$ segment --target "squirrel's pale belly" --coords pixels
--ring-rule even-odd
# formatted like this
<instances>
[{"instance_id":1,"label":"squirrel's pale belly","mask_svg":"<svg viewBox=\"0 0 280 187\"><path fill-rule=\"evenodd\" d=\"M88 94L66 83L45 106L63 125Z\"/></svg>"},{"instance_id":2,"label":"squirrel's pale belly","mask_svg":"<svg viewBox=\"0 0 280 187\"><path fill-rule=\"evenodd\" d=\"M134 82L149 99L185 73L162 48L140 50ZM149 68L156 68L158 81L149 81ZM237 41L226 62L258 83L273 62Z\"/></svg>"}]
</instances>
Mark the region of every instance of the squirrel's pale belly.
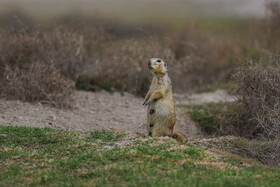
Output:
<instances>
[{"instance_id":1,"label":"squirrel's pale belly","mask_svg":"<svg viewBox=\"0 0 280 187\"><path fill-rule=\"evenodd\" d=\"M173 96L171 95L168 97L166 97L150 104L148 107L147 114L148 122L149 126L151 124L157 129L164 134L161 135L171 135L175 124L175 112L173 102Z\"/></svg>"},{"instance_id":2,"label":"squirrel's pale belly","mask_svg":"<svg viewBox=\"0 0 280 187\"><path fill-rule=\"evenodd\" d=\"M174 112L175 114L173 103L170 102L170 100L163 99L162 101L159 101L155 103L151 103L153 104L149 105L148 110L148 115L159 116L163 117L167 116L166 117L173 114ZM155 110L153 114L151 114L151 111L152 109Z\"/></svg>"}]
</instances>

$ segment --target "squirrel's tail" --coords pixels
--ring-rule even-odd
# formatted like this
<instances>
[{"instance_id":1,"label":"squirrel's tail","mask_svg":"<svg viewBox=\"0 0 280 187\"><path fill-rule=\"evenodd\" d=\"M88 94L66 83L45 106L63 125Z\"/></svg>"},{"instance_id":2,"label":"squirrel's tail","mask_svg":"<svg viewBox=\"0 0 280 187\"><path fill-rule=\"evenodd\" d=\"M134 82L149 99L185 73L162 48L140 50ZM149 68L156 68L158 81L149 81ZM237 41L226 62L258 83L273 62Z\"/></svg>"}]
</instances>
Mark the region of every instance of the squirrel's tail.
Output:
<instances>
[{"instance_id":1,"label":"squirrel's tail","mask_svg":"<svg viewBox=\"0 0 280 187\"><path fill-rule=\"evenodd\" d=\"M187 138L183 133L179 132L175 132L172 134L172 138L177 139L175 140L179 141L183 143L185 143L189 140Z\"/></svg>"}]
</instances>

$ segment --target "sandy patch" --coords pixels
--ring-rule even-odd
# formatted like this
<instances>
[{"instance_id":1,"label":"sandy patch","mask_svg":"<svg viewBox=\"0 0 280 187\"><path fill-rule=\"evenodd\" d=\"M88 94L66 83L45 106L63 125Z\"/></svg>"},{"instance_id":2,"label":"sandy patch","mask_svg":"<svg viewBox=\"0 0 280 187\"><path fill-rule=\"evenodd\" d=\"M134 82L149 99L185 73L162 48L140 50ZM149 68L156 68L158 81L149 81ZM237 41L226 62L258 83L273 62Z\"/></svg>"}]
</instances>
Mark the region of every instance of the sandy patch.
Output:
<instances>
[{"instance_id":1,"label":"sandy patch","mask_svg":"<svg viewBox=\"0 0 280 187\"><path fill-rule=\"evenodd\" d=\"M118 93L110 93L103 91L94 93L90 92L76 91L74 94L74 103L73 108L68 110L55 108L37 103L36 104L26 103L19 101L9 101L1 99L0 102L0 124L15 126L51 127L53 128L74 130L83 131L90 131L98 129L109 129L111 128L120 130L126 132L132 132L145 133L145 126L143 125L146 121L146 108L142 106L143 99L127 93L122 94ZM213 102L221 100L230 100L234 99L222 91L218 91L213 93L209 93L197 94L190 96L178 94L174 94L175 104L197 104L205 102ZM176 107L177 122L175 127L175 131L179 131L184 133L190 138L199 138L204 136L204 134L188 116L183 108Z\"/></svg>"}]
</instances>

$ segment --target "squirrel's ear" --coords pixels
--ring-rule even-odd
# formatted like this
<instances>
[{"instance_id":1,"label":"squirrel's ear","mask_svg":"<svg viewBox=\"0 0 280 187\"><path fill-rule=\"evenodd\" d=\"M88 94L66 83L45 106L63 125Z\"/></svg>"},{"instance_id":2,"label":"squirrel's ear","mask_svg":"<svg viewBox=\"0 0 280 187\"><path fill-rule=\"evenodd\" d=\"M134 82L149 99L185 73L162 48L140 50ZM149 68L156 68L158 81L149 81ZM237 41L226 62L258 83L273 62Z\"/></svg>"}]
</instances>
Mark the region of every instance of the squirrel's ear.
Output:
<instances>
[{"instance_id":1,"label":"squirrel's ear","mask_svg":"<svg viewBox=\"0 0 280 187\"><path fill-rule=\"evenodd\" d=\"M167 63L164 63L164 66L167 67Z\"/></svg>"}]
</instances>

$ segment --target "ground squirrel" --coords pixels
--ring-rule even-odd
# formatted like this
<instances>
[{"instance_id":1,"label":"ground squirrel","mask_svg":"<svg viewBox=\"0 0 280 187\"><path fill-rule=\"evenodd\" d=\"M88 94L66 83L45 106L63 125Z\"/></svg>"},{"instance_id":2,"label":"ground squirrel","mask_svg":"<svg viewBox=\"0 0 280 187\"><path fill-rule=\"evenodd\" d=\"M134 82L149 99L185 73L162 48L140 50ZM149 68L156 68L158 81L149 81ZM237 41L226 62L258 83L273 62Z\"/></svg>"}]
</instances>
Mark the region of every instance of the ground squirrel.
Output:
<instances>
[{"instance_id":1,"label":"ground squirrel","mask_svg":"<svg viewBox=\"0 0 280 187\"><path fill-rule=\"evenodd\" d=\"M176 117L175 112L173 97L171 82L167 72L167 64L162 59L158 58L153 58L148 61L148 67L150 71L151 71L153 75L153 79L149 90L144 100L143 106L148 106L147 111L147 129L148 135L153 137L166 136L171 136L176 139L182 142L186 142L187 138L183 134L179 132L174 132L173 134L173 129L176 121Z\"/></svg>"}]
</instances>

